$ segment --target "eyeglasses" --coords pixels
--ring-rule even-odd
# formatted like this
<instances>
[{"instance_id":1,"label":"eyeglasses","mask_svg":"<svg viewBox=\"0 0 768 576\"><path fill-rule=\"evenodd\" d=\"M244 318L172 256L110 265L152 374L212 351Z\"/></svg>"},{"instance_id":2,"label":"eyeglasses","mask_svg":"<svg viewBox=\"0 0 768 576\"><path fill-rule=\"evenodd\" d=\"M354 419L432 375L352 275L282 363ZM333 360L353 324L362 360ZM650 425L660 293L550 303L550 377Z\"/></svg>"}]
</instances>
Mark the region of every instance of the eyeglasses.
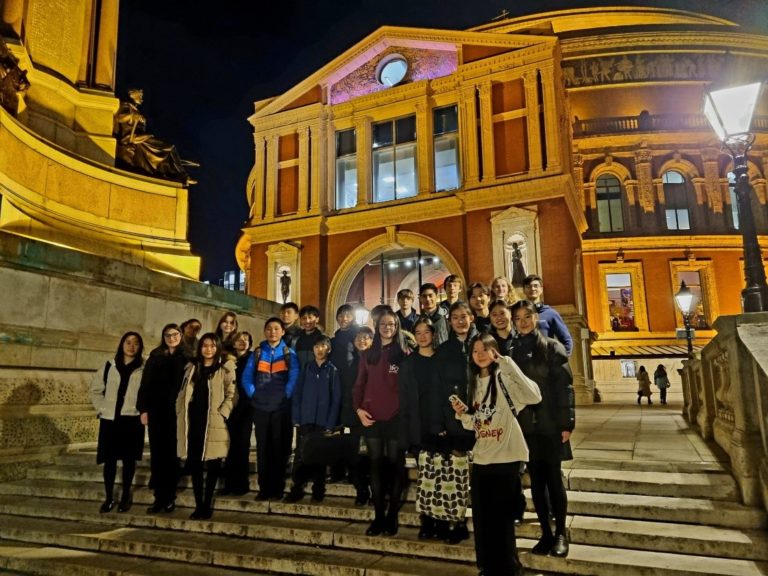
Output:
<instances>
[{"instance_id":1,"label":"eyeglasses","mask_svg":"<svg viewBox=\"0 0 768 576\"><path fill-rule=\"evenodd\" d=\"M163 334L163 337L166 338L176 338L181 336L180 332L170 332L172 333L167 333Z\"/></svg>"}]
</instances>

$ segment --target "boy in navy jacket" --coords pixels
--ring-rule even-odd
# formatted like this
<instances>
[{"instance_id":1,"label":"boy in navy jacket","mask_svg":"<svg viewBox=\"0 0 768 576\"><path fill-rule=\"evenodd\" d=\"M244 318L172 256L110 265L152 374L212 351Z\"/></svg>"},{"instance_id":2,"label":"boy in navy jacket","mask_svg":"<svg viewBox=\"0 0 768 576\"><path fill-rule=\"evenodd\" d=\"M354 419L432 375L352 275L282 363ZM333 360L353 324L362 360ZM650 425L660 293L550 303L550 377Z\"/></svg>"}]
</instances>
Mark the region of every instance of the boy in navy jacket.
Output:
<instances>
[{"instance_id":1,"label":"boy in navy jacket","mask_svg":"<svg viewBox=\"0 0 768 576\"><path fill-rule=\"evenodd\" d=\"M293 423L298 429L293 471L293 486L289 494L283 500L287 502L297 502L304 497L304 486L310 477L313 479L312 498L313 502L321 502L325 495L325 465L307 464L303 461L305 443L311 434L331 433L338 424L341 399L341 384L338 369L328 360L331 350L331 340L326 336L320 336L313 346L314 361L307 363L302 369L292 400Z\"/></svg>"}]
</instances>

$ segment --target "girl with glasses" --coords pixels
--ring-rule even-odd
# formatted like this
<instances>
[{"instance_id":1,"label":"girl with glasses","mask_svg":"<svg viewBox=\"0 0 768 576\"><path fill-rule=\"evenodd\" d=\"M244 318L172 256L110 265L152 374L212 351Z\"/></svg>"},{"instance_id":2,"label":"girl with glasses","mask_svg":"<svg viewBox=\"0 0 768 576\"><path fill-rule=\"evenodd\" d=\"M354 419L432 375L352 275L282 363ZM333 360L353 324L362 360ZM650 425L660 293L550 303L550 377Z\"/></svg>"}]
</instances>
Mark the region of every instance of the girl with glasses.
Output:
<instances>
[{"instance_id":1,"label":"girl with glasses","mask_svg":"<svg viewBox=\"0 0 768 576\"><path fill-rule=\"evenodd\" d=\"M148 426L150 449L151 485L154 491L155 502L148 509L148 513L169 512L174 511L179 468L176 452L176 400L182 381L187 360L183 352L181 328L176 324L167 324L162 331L162 337L159 346L152 350L145 366L138 395L137 405L142 424Z\"/></svg>"},{"instance_id":2,"label":"girl with glasses","mask_svg":"<svg viewBox=\"0 0 768 576\"><path fill-rule=\"evenodd\" d=\"M353 406L362 425L370 464L370 478L372 499L374 504L375 518L366 533L370 535L395 535L398 530L398 513L405 480L405 436L401 424L398 380L400 363L410 351L401 332L398 317L392 309L387 306L377 318L373 343L370 349L362 353L358 374L353 391Z\"/></svg>"}]
</instances>

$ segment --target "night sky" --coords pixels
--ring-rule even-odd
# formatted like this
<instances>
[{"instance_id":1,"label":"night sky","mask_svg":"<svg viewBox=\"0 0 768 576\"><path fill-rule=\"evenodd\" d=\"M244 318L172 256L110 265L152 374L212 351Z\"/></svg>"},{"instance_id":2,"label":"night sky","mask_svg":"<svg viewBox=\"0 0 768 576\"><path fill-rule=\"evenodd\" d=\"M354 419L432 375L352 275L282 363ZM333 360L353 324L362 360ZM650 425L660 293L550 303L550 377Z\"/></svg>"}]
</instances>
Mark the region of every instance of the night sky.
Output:
<instances>
[{"instance_id":1,"label":"night sky","mask_svg":"<svg viewBox=\"0 0 768 576\"><path fill-rule=\"evenodd\" d=\"M200 183L190 188L190 240L194 253L204 258L201 279L217 284L224 271L237 269L233 251L248 212L244 186L253 162L252 128L247 121L255 101L281 94L383 25L455 29L464 29L486 23L506 9L511 17L568 8L615 5L665 7L689 9L730 19L768 34L768 0L624 0L619 2L574 0L278 0L225 0L218 2L195 0L122 0L120 7L117 95L125 100L128 88L143 87L145 100L142 109L148 121L147 130L160 138L176 144L183 158L199 162L202 166L189 172Z\"/></svg>"}]
</instances>

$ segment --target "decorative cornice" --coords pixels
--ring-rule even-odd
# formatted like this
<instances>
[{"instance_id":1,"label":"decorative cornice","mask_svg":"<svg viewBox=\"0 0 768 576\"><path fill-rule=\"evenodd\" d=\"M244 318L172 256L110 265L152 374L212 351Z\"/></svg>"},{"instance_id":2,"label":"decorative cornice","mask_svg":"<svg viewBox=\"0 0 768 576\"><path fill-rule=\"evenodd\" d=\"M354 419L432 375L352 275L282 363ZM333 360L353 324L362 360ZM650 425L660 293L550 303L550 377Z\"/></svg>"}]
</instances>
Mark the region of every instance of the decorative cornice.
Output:
<instances>
[{"instance_id":1,"label":"decorative cornice","mask_svg":"<svg viewBox=\"0 0 768 576\"><path fill-rule=\"evenodd\" d=\"M490 209L504 209L512 205L532 204L538 201L561 197L575 198L571 175L557 175L549 177L478 188L462 192L433 194L423 199L413 199L377 204L369 204L362 208L354 208L335 213L303 218L289 217L244 227L243 231L251 237L252 243L266 243L309 236L347 233L407 224L462 216L471 211ZM571 201L566 199L577 229L584 231L586 224L582 209L572 210Z\"/></svg>"},{"instance_id":2,"label":"decorative cornice","mask_svg":"<svg viewBox=\"0 0 768 576\"><path fill-rule=\"evenodd\" d=\"M691 248L711 250L743 250L743 240L740 234L732 235L712 235L658 236L636 236L632 237L620 236L615 236L592 239L584 239L581 244L584 255L596 255L603 254L615 256L617 244L620 243L625 253L640 251L679 251L682 257L684 248ZM761 244L768 245L768 236L761 238ZM628 258L634 256L630 254Z\"/></svg>"}]
</instances>

